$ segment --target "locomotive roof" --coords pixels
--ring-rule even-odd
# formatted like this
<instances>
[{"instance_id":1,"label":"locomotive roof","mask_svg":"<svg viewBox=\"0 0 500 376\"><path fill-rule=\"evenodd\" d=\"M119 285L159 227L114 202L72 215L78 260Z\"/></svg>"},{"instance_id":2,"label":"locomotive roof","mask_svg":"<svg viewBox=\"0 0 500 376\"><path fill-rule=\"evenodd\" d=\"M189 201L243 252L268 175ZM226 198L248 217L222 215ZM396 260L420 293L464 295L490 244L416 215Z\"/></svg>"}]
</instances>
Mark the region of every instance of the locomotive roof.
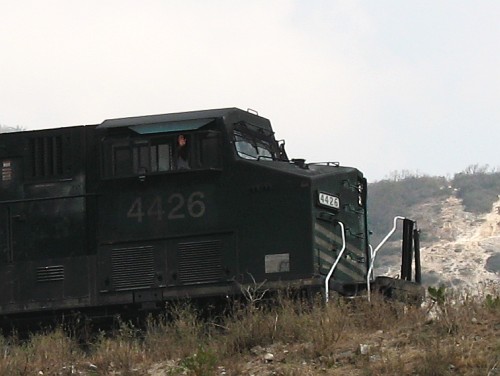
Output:
<instances>
[{"instance_id":1,"label":"locomotive roof","mask_svg":"<svg viewBox=\"0 0 500 376\"><path fill-rule=\"evenodd\" d=\"M230 113L239 112L256 116L252 113L233 107L232 108L214 109L208 110L194 111L174 113L153 115L129 117L112 119L108 119L102 122L97 128L110 128L125 127L141 125L164 123L168 123L181 122L191 120L214 119L223 117Z\"/></svg>"}]
</instances>

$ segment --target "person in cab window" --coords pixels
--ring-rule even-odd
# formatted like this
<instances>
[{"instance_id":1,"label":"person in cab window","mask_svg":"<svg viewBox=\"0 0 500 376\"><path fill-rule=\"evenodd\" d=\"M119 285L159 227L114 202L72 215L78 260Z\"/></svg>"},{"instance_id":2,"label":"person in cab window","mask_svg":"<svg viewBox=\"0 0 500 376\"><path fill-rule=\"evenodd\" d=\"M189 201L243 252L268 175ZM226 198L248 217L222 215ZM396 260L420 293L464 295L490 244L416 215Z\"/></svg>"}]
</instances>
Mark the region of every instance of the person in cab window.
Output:
<instances>
[{"instance_id":1,"label":"person in cab window","mask_svg":"<svg viewBox=\"0 0 500 376\"><path fill-rule=\"evenodd\" d=\"M190 167L188 157L188 147L187 140L185 136L181 134L181 135L178 136L177 141L177 152L176 167L178 170L185 169L190 169Z\"/></svg>"}]
</instances>

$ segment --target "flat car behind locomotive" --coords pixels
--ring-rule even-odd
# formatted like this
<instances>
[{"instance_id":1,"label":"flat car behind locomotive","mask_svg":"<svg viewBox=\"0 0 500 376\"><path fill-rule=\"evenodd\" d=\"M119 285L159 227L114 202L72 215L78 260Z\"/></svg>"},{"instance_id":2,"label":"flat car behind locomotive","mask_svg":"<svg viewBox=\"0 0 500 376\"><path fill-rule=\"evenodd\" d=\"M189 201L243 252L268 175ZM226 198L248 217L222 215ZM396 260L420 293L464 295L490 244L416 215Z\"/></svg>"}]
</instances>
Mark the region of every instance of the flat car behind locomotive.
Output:
<instances>
[{"instance_id":1,"label":"flat car behind locomotive","mask_svg":"<svg viewBox=\"0 0 500 376\"><path fill-rule=\"evenodd\" d=\"M2 170L0 185L0 315L8 318L17 315L70 310L105 313L125 307L145 308L163 307L166 301L183 297L197 298L238 294L244 284L265 282L270 289L291 286L327 293L332 289L343 295L354 295L370 286L373 255L368 238L366 202L367 182L359 170L334 163L307 163L303 160L288 160L283 143L276 141L269 120L250 112L229 108L223 109L106 120L102 124L0 134L0 162ZM410 280L413 234L410 222L403 265Z\"/></svg>"}]
</instances>

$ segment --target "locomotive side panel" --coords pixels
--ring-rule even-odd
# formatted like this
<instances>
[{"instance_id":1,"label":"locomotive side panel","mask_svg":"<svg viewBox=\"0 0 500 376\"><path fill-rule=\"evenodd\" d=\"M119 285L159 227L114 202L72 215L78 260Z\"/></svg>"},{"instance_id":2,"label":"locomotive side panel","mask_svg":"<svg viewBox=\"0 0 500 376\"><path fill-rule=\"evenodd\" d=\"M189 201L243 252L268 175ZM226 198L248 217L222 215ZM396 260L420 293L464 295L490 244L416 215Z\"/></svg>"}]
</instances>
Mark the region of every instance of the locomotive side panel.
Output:
<instances>
[{"instance_id":1,"label":"locomotive side panel","mask_svg":"<svg viewBox=\"0 0 500 376\"><path fill-rule=\"evenodd\" d=\"M309 195L310 185L305 178L281 171L277 168L265 168L265 161L259 162L260 166L251 162L243 161L234 165L234 181L233 190L230 194L234 201L234 220L238 227L239 251L241 274L238 278L247 283L252 283L254 278L257 281L279 281L283 282L295 280L310 279L314 274L313 265L311 239L310 199Z\"/></svg>"},{"instance_id":2,"label":"locomotive side panel","mask_svg":"<svg viewBox=\"0 0 500 376\"><path fill-rule=\"evenodd\" d=\"M1 158L4 163L14 157L17 163L11 163L11 173L3 175L0 196L1 227L0 236L2 255L0 262L0 283L3 282L7 293L2 296L0 303L3 312L29 311L79 306L83 306L89 303L89 272L85 209L86 205L84 164L85 146L83 126L70 128L18 133L2 136L2 143L9 146L3 148ZM9 187L12 179L16 179L16 190Z\"/></svg>"},{"instance_id":3,"label":"locomotive side panel","mask_svg":"<svg viewBox=\"0 0 500 376\"><path fill-rule=\"evenodd\" d=\"M237 272L237 250L232 216L223 215L227 182L223 168L224 161L220 123L217 119L210 118L199 121L165 121L151 125L128 122L123 126L109 129L102 129L102 176L97 187L97 285L99 293L99 304L131 302L139 302L144 299L161 300L170 297L200 294L200 286L227 284ZM186 164L178 165L179 147L177 142L180 136L186 140L189 148ZM204 287L203 295L214 293Z\"/></svg>"}]
</instances>

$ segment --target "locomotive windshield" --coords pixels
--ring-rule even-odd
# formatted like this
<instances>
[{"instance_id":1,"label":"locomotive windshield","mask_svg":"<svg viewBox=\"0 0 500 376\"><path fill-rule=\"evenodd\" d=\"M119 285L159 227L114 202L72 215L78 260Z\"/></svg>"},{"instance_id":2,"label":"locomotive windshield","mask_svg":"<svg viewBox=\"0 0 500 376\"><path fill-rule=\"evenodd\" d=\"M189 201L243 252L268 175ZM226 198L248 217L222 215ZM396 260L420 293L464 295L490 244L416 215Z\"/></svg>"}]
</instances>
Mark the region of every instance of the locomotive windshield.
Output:
<instances>
[{"instance_id":1,"label":"locomotive windshield","mask_svg":"<svg viewBox=\"0 0 500 376\"><path fill-rule=\"evenodd\" d=\"M263 159L268 160L277 160L279 154L277 148L277 144L272 133L263 129L243 123L241 123L234 131L234 144L239 157L252 160L259 160Z\"/></svg>"}]
</instances>

